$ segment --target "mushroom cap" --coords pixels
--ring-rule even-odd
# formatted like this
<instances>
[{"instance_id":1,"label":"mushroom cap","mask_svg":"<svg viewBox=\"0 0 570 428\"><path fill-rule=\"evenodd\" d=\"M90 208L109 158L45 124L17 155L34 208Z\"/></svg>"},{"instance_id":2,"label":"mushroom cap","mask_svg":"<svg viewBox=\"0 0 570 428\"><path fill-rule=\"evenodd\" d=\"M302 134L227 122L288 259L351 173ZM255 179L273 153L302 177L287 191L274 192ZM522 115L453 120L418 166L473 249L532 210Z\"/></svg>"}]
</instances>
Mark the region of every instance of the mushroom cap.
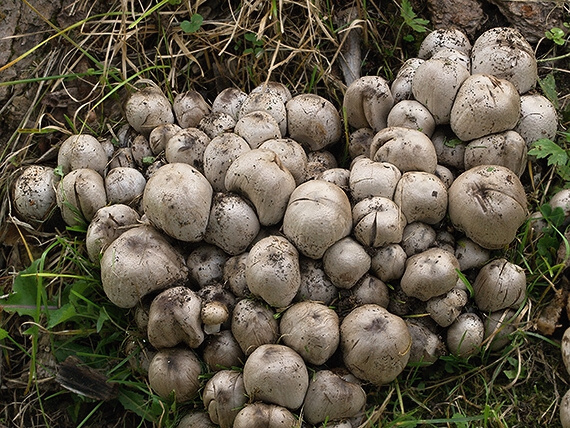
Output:
<instances>
[{"instance_id":1,"label":"mushroom cap","mask_svg":"<svg viewBox=\"0 0 570 428\"><path fill-rule=\"evenodd\" d=\"M210 112L210 107L199 92L192 90L177 95L173 102L173 108L178 124L183 128L190 128L198 126L198 125L202 118Z\"/></svg>"},{"instance_id":2,"label":"mushroom cap","mask_svg":"<svg viewBox=\"0 0 570 428\"><path fill-rule=\"evenodd\" d=\"M446 341L449 352L458 357L465 358L475 353L480 347L484 338L484 324L480 317L473 313L462 313L451 325L447 331Z\"/></svg>"},{"instance_id":3,"label":"mushroom cap","mask_svg":"<svg viewBox=\"0 0 570 428\"><path fill-rule=\"evenodd\" d=\"M165 124L159 125L152 130L148 138L148 143L153 154L156 155L160 154L165 148L168 140L182 129L179 125L172 123Z\"/></svg>"},{"instance_id":4,"label":"mushroom cap","mask_svg":"<svg viewBox=\"0 0 570 428\"><path fill-rule=\"evenodd\" d=\"M77 134L69 137L62 143L58 152L58 164L61 168L64 174L68 174L71 170L88 168L96 171L103 176L108 160L107 154L102 144L93 136L86 134Z\"/></svg>"},{"instance_id":5,"label":"mushroom cap","mask_svg":"<svg viewBox=\"0 0 570 428\"><path fill-rule=\"evenodd\" d=\"M236 121L238 120L239 111L243 102L247 96L247 94L238 88L229 87L219 92L213 102L211 111L214 113L223 113L228 115Z\"/></svg>"},{"instance_id":6,"label":"mushroom cap","mask_svg":"<svg viewBox=\"0 0 570 428\"><path fill-rule=\"evenodd\" d=\"M306 179L308 158L306 152L300 144L291 138L278 138L264 141L259 148L270 150L277 154L283 166L289 170L294 177L296 185L303 183Z\"/></svg>"},{"instance_id":7,"label":"mushroom cap","mask_svg":"<svg viewBox=\"0 0 570 428\"><path fill-rule=\"evenodd\" d=\"M283 218L283 233L297 248L304 255L318 260L330 246L340 239L350 234L352 227L352 214L349 200L345 193L338 186L323 180L312 180L304 183L297 187L292 193Z\"/></svg>"},{"instance_id":8,"label":"mushroom cap","mask_svg":"<svg viewBox=\"0 0 570 428\"><path fill-rule=\"evenodd\" d=\"M351 195L354 201L357 202L368 197L377 196L384 197L390 199L393 197L396 186L401 177L401 172L396 166L387 162L376 162L366 157L359 157L353 161L350 170L349 184Z\"/></svg>"},{"instance_id":9,"label":"mushroom cap","mask_svg":"<svg viewBox=\"0 0 570 428\"><path fill-rule=\"evenodd\" d=\"M387 117L394 103L394 99L387 81L383 78L379 76L363 76L351 83L346 90L343 101L343 109L346 113L348 124L355 128L371 128L376 132L386 127Z\"/></svg>"},{"instance_id":10,"label":"mushroom cap","mask_svg":"<svg viewBox=\"0 0 570 428\"><path fill-rule=\"evenodd\" d=\"M365 246L370 246L376 248L401 241L403 236L403 232L407 222L405 216L399 206L394 202L387 198L377 196L364 199L355 204L352 213L354 227L353 232L356 239Z\"/></svg>"},{"instance_id":11,"label":"mushroom cap","mask_svg":"<svg viewBox=\"0 0 570 428\"><path fill-rule=\"evenodd\" d=\"M170 236L186 242L198 242L203 238L209 218L213 191L211 185L203 175L192 166L184 163L171 163L161 167L151 175L146 185L142 203L145 214L153 225Z\"/></svg>"},{"instance_id":12,"label":"mushroom cap","mask_svg":"<svg viewBox=\"0 0 570 428\"><path fill-rule=\"evenodd\" d=\"M452 130L461 140L468 141L490 134L513 129L519 120L520 110L520 97L514 85L506 80L484 74L475 74L467 78L460 87L451 110L450 123Z\"/></svg>"},{"instance_id":13,"label":"mushroom cap","mask_svg":"<svg viewBox=\"0 0 570 428\"><path fill-rule=\"evenodd\" d=\"M418 221L430 224L435 224L441 221L446 216L448 202L447 187L436 175L421 171L410 171L403 174L396 187L394 194L394 202L399 206L408 223Z\"/></svg>"},{"instance_id":14,"label":"mushroom cap","mask_svg":"<svg viewBox=\"0 0 570 428\"><path fill-rule=\"evenodd\" d=\"M350 312L342 321L340 329L343 359L348 369L357 377L377 385L388 383L395 379L404 369L409 359L411 344L411 337L406 324L403 319L391 313L386 309L377 305L369 304L358 307Z\"/></svg>"},{"instance_id":15,"label":"mushroom cap","mask_svg":"<svg viewBox=\"0 0 570 428\"><path fill-rule=\"evenodd\" d=\"M461 31L457 29L437 29L428 34L421 43L418 53L418 57L424 59L430 58L438 51L445 48L452 48L460 51L468 55L471 53L471 44L467 36Z\"/></svg>"},{"instance_id":16,"label":"mushroom cap","mask_svg":"<svg viewBox=\"0 0 570 428\"><path fill-rule=\"evenodd\" d=\"M159 88L154 86L150 86L141 89L135 92L130 96L125 105L125 116L130 125L138 132L148 137L153 129L160 125L170 123L174 123L175 119L171 103Z\"/></svg>"},{"instance_id":17,"label":"mushroom cap","mask_svg":"<svg viewBox=\"0 0 570 428\"><path fill-rule=\"evenodd\" d=\"M110 170L105 177L105 186L108 202L111 204L136 204L142 196L146 185L146 180L143 174L137 168L123 167L117 167Z\"/></svg>"},{"instance_id":18,"label":"mushroom cap","mask_svg":"<svg viewBox=\"0 0 570 428\"><path fill-rule=\"evenodd\" d=\"M415 100L402 100L393 106L387 118L387 127L403 127L418 130L429 136L431 136L435 129L435 122L433 117L429 110L421 103Z\"/></svg>"},{"instance_id":19,"label":"mushroom cap","mask_svg":"<svg viewBox=\"0 0 570 428\"><path fill-rule=\"evenodd\" d=\"M249 113L256 111L264 111L270 114L275 120L279 126L280 132L282 136L287 135L288 129L288 114L283 97L282 93L269 89L252 92L242 101L238 116L238 120L240 119Z\"/></svg>"},{"instance_id":20,"label":"mushroom cap","mask_svg":"<svg viewBox=\"0 0 570 428\"><path fill-rule=\"evenodd\" d=\"M179 131L168 139L165 148L165 158L170 163L185 163L191 165L199 171L203 173L204 152L210 141L210 137L204 132L197 128L184 128Z\"/></svg>"},{"instance_id":21,"label":"mushroom cap","mask_svg":"<svg viewBox=\"0 0 570 428\"><path fill-rule=\"evenodd\" d=\"M235 417L247 402L247 398L243 382L243 376L241 372L232 370L221 370L208 380L202 394L202 401L210 416L211 420L222 428L232 428Z\"/></svg>"},{"instance_id":22,"label":"mushroom cap","mask_svg":"<svg viewBox=\"0 0 570 428\"><path fill-rule=\"evenodd\" d=\"M150 385L156 394L167 400L174 391L176 402L182 402L189 401L197 395L201 383L199 377L202 371L200 361L192 350L180 348L174 348L161 350L155 354L149 366L148 376Z\"/></svg>"},{"instance_id":23,"label":"mushroom cap","mask_svg":"<svg viewBox=\"0 0 570 428\"><path fill-rule=\"evenodd\" d=\"M539 94L527 94L520 97L520 119L514 130L519 133L529 146L534 142L542 138L546 138L552 140L555 138L558 127L558 119L556 110L552 103L545 97Z\"/></svg>"},{"instance_id":24,"label":"mushroom cap","mask_svg":"<svg viewBox=\"0 0 570 428\"><path fill-rule=\"evenodd\" d=\"M263 142L272 139L281 138L282 134L279 125L272 115L266 111L253 111L240 117L234 128L234 132L241 137L244 138L252 149L258 148Z\"/></svg>"},{"instance_id":25,"label":"mushroom cap","mask_svg":"<svg viewBox=\"0 0 570 428\"><path fill-rule=\"evenodd\" d=\"M298 420L293 413L284 407L272 404L268 404L261 402L256 402L247 405L239 411L234 421L233 428L275 428L294 427L298 424Z\"/></svg>"},{"instance_id":26,"label":"mushroom cap","mask_svg":"<svg viewBox=\"0 0 570 428\"><path fill-rule=\"evenodd\" d=\"M290 138L305 146L312 151L320 150L335 143L340 139L342 131L342 125L340 115L332 103L326 99L315 94L300 94L288 101L286 105L287 113L287 125Z\"/></svg>"},{"instance_id":27,"label":"mushroom cap","mask_svg":"<svg viewBox=\"0 0 570 428\"><path fill-rule=\"evenodd\" d=\"M134 307L146 294L172 286L187 280L188 270L181 255L175 250L161 233L149 226L138 226L124 232L110 244L104 252L101 261L101 279L104 291L111 302L120 307L125 308Z\"/></svg>"},{"instance_id":28,"label":"mushroom cap","mask_svg":"<svg viewBox=\"0 0 570 428\"><path fill-rule=\"evenodd\" d=\"M517 230L523 223L527 216L527 203L525 191L517 175L506 167L489 165L482 165L471 169L458 176L449 189L448 194L448 211L450 219L456 228L463 231L472 240L481 246L488 249L498 249L510 243L515 237Z\"/></svg>"},{"instance_id":29,"label":"mushroom cap","mask_svg":"<svg viewBox=\"0 0 570 428\"><path fill-rule=\"evenodd\" d=\"M526 93L536 85L537 79L537 64L533 48L517 29L510 27L495 27L481 34L475 42L471 54L472 74L489 74L510 81L516 88L520 94Z\"/></svg>"},{"instance_id":30,"label":"mushroom cap","mask_svg":"<svg viewBox=\"0 0 570 428\"><path fill-rule=\"evenodd\" d=\"M232 162L242 154L251 149L248 143L241 137L234 133L228 132L214 137L209 143L204 150L203 156L204 174L212 186L213 190L217 192L222 192L226 190L225 183L225 177L228 169Z\"/></svg>"},{"instance_id":31,"label":"mushroom cap","mask_svg":"<svg viewBox=\"0 0 570 428\"><path fill-rule=\"evenodd\" d=\"M492 261L481 268L473 284L474 300L480 310L487 312L493 312L511 307L516 308L524 301L526 292L526 276L523 269L517 265L510 262L505 259L501 258Z\"/></svg>"},{"instance_id":32,"label":"mushroom cap","mask_svg":"<svg viewBox=\"0 0 570 428\"><path fill-rule=\"evenodd\" d=\"M56 194L56 201L65 222L70 226L81 226L86 222L90 222L97 211L107 204L107 200L104 181L101 175L94 170L87 168L74 169L59 182Z\"/></svg>"},{"instance_id":33,"label":"mushroom cap","mask_svg":"<svg viewBox=\"0 0 570 428\"><path fill-rule=\"evenodd\" d=\"M244 388L251 399L279 405L292 410L298 409L302 404L308 388L309 380L307 368L301 356L292 349L284 345L272 344L264 344L250 354L244 365L243 372Z\"/></svg>"},{"instance_id":34,"label":"mushroom cap","mask_svg":"<svg viewBox=\"0 0 570 428\"><path fill-rule=\"evenodd\" d=\"M370 268L371 264L371 259L365 249L361 244L351 237L345 237L330 246L325 252L323 256L323 265L325 272L329 277L334 285L339 288L346 289L352 288Z\"/></svg>"},{"instance_id":35,"label":"mushroom cap","mask_svg":"<svg viewBox=\"0 0 570 428\"><path fill-rule=\"evenodd\" d=\"M13 199L16 210L21 217L26 221L42 221L46 219L52 211L56 205L56 189L60 179L53 168L45 166L36 165L32 165L25 168L13 184Z\"/></svg>"},{"instance_id":36,"label":"mushroom cap","mask_svg":"<svg viewBox=\"0 0 570 428\"><path fill-rule=\"evenodd\" d=\"M453 104L460 87L463 83L470 75L468 69L456 62L449 59L429 59L417 67L412 82L412 89L414 98L422 104L426 106L431 113L436 124L447 124L450 120L450 116Z\"/></svg>"}]
</instances>

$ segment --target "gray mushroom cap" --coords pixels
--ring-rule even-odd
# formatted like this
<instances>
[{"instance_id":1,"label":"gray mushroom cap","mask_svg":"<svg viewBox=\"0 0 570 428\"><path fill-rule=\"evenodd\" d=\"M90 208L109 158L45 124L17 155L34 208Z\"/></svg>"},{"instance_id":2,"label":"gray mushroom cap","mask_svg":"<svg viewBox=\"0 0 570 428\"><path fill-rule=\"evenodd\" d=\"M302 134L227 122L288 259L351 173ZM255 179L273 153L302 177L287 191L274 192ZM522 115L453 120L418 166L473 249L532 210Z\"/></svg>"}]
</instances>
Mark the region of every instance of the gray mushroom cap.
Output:
<instances>
[{"instance_id":1,"label":"gray mushroom cap","mask_svg":"<svg viewBox=\"0 0 570 428\"><path fill-rule=\"evenodd\" d=\"M33 165L25 168L13 184L13 199L16 210L21 217L26 221L42 221L46 219L56 205L56 189L60 178L55 172L54 168L37 165Z\"/></svg>"}]
</instances>

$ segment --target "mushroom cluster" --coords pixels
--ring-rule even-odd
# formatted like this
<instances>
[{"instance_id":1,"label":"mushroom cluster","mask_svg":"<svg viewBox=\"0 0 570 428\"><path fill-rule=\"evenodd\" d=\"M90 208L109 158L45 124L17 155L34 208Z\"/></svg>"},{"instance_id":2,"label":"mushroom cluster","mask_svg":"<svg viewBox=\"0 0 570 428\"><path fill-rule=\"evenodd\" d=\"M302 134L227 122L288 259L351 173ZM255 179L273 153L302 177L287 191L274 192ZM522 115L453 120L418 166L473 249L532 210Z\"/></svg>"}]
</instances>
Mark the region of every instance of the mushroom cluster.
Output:
<instances>
[{"instance_id":1,"label":"mushroom cluster","mask_svg":"<svg viewBox=\"0 0 570 428\"><path fill-rule=\"evenodd\" d=\"M119 135L117 146L88 135L73 135L61 143L58 161L63 177L50 168L36 165L25 170L14 185L13 199L20 217L31 223L44 220L56 205L68 226L88 225L86 239L89 258L100 265L103 289L115 306L130 309L152 348L148 374L150 386L160 396L181 402L196 398L201 387L205 414L190 415L179 426L298 426L300 417L307 426L359 426L366 400L365 384L381 385L392 381L409 365L431 365L446 352L465 359L484 346L494 351L505 345L516 326L516 313L527 296L525 271L494 252L508 246L527 217L527 197L519 178L526 166L527 149L534 140L556 133L555 110L545 97L529 93L537 81L536 60L526 40L513 28L498 28L485 33L473 44L458 30L436 30L425 38L418 56L406 62L391 84L379 76L361 76L347 87L341 113L329 100L314 94L292 95L286 86L270 81L247 93L235 88L224 89L210 104L196 91L179 94L172 102L154 85L134 93L124 106L128 125ZM345 128L351 131L346 144L352 163L339 166L335 157ZM202 370L214 373L203 385Z\"/></svg>"}]
</instances>

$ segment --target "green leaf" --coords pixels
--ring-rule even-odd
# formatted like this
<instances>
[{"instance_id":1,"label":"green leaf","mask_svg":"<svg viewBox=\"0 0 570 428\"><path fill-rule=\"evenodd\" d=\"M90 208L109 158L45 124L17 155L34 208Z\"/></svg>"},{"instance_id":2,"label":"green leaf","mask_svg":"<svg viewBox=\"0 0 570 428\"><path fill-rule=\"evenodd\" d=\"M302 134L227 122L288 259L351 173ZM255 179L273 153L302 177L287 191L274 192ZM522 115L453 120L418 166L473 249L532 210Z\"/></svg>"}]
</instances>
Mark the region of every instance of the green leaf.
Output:
<instances>
[{"instance_id":1,"label":"green leaf","mask_svg":"<svg viewBox=\"0 0 570 428\"><path fill-rule=\"evenodd\" d=\"M108 320L110 320L110 318L106 311L103 308L99 314L99 316L97 322L96 330L98 334L100 332L102 328L104 323Z\"/></svg>"},{"instance_id":2,"label":"green leaf","mask_svg":"<svg viewBox=\"0 0 570 428\"><path fill-rule=\"evenodd\" d=\"M69 320L78 315L73 304L67 303L60 308L55 310L50 311L50 315L47 327L49 330L59 324L63 323Z\"/></svg>"},{"instance_id":3,"label":"green leaf","mask_svg":"<svg viewBox=\"0 0 570 428\"><path fill-rule=\"evenodd\" d=\"M0 328L0 340L1 340L5 339L9 337L9 332L7 330Z\"/></svg>"},{"instance_id":4,"label":"green leaf","mask_svg":"<svg viewBox=\"0 0 570 428\"><path fill-rule=\"evenodd\" d=\"M426 32L429 29L425 26L429 24L429 21L424 19L418 18L411 5L409 0L402 0L401 7L401 15L404 20L405 24L409 26L413 30L420 33Z\"/></svg>"},{"instance_id":5,"label":"green leaf","mask_svg":"<svg viewBox=\"0 0 570 428\"><path fill-rule=\"evenodd\" d=\"M147 410L147 404L146 397L141 394L131 391L125 390L121 390L118 397L119 402L121 403L126 410L129 410L142 417L148 420L153 420L149 418Z\"/></svg>"},{"instance_id":6,"label":"green leaf","mask_svg":"<svg viewBox=\"0 0 570 428\"><path fill-rule=\"evenodd\" d=\"M527 153L540 159L544 158L548 158L548 165L562 166L568 164L568 155L566 151L554 142L548 139L543 138L536 141L531 145L531 150Z\"/></svg>"},{"instance_id":7,"label":"green leaf","mask_svg":"<svg viewBox=\"0 0 570 428\"><path fill-rule=\"evenodd\" d=\"M14 280L11 294L5 299L0 299L0 304L4 310L11 313L14 312L21 316L25 315L35 317L38 312L37 301L38 285L39 287L38 278L34 275L38 273L38 267L40 259L33 262L30 266L18 274Z\"/></svg>"},{"instance_id":8,"label":"green leaf","mask_svg":"<svg viewBox=\"0 0 570 428\"><path fill-rule=\"evenodd\" d=\"M559 107L559 101L558 94L556 88L556 84L555 79L553 73L549 73L547 76L542 79L538 79L538 82L545 96L546 96L556 109L560 108Z\"/></svg>"},{"instance_id":9,"label":"green leaf","mask_svg":"<svg viewBox=\"0 0 570 428\"><path fill-rule=\"evenodd\" d=\"M191 16L190 21L186 20L182 21L180 25L181 29L186 33L190 34L195 32L199 30L200 29L203 22L203 17L199 14L196 13Z\"/></svg>"}]
</instances>

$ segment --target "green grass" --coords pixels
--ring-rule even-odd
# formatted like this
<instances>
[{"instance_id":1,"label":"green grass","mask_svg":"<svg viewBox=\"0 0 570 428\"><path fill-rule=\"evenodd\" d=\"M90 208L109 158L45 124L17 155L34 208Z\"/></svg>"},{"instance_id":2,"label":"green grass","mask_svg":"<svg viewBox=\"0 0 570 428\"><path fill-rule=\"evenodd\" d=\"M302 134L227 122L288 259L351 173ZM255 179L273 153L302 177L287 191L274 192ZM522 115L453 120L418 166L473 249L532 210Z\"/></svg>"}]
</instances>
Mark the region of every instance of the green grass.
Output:
<instances>
[{"instance_id":1,"label":"green grass","mask_svg":"<svg viewBox=\"0 0 570 428\"><path fill-rule=\"evenodd\" d=\"M61 30L44 17L52 31L45 42L26 52L25 57L43 49L50 42L67 43L66 67L38 69L36 73L0 85L37 88L37 100L26 116L34 118L32 127L26 122L10 136L0 156L2 171L0 196L5 201L15 168L35 161L46 153L41 144L57 145L58 137L87 130L103 139L118 131L123 122L119 106L141 78L153 80L169 95L198 88L211 101L222 86L234 85L248 90L270 78L284 82L294 93L309 92L323 95L340 107L344 89L341 77L329 61L338 54L337 29L331 18L333 3L325 1L320 10L312 2L272 1L255 8L232 1L234 22L214 20L204 10L163 0L143 10L133 3L102 13L96 13ZM14 221L5 207L2 220L11 221L8 236L22 238L10 254L20 272L3 271L0 285L2 289L0 335L2 355L2 381L0 423L8 426L47 427L77 426L174 427L187 412L201 408L200 399L182 405L153 395L142 367L150 349L135 323L132 311L120 309L109 303L102 289L97 266L87 259L83 232L66 229L52 219L37 229ZM370 427L518 427L558 425L558 402L568 388L568 377L559 354L559 331L552 337L536 331L536 319L560 289L565 267L551 250L562 244L568 247L559 212L545 205L554 190L569 186L562 166L568 166L570 102L567 95L555 88L570 89L561 69L542 69L542 91L557 99L563 133L542 152L544 159L529 167L534 175L527 177L532 210L540 210L549 225L543 236L535 237L527 223L505 254L527 270L529 299L516 311L522 325L505 349L496 354L484 349L467 360L444 356L433 367L408 367L397 380L380 388L366 387L369 398L367 413ZM379 74L391 80L399 66L414 53L430 25L405 1L392 3L382 10L373 2L362 0L354 3L360 6L365 52L362 74ZM62 389L54 380L57 366L70 355L75 355L86 365L97 370L118 387L118 397L103 402ZM91 96L82 100L73 115L54 116L41 101L47 94L80 82L88 84ZM553 34L547 49L543 48L541 64L568 57L568 42ZM79 68L80 59L88 62L86 71Z\"/></svg>"}]
</instances>

